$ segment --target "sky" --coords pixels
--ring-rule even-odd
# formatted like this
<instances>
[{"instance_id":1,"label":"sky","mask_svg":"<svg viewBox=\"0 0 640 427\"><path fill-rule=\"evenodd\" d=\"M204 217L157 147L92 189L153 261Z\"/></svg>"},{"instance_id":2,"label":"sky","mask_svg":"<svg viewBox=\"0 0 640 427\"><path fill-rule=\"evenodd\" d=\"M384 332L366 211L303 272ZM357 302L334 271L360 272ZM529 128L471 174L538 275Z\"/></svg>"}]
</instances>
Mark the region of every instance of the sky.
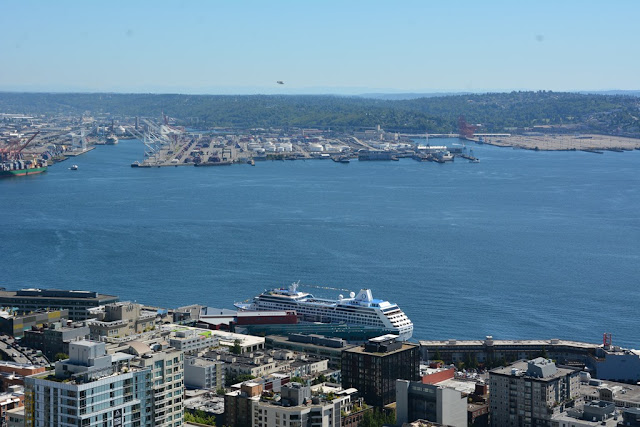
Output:
<instances>
[{"instance_id":1,"label":"sky","mask_svg":"<svg viewBox=\"0 0 640 427\"><path fill-rule=\"evenodd\" d=\"M296 93L341 94L415 92L472 92L524 90L576 91L581 90L640 90L640 32L637 25L640 0L524 1L389 0L195 1L130 0L54 1L4 0L0 2L0 91L108 92L218 94L289 94Z\"/></svg>"}]
</instances>

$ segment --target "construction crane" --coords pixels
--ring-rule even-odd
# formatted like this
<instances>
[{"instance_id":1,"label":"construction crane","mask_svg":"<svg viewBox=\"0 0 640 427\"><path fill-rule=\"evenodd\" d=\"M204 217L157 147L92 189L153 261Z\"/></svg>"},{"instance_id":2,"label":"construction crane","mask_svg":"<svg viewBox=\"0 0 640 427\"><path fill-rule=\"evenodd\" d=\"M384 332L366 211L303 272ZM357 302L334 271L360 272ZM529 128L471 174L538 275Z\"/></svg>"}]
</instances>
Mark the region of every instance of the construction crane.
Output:
<instances>
[{"instance_id":1,"label":"construction crane","mask_svg":"<svg viewBox=\"0 0 640 427\"><path fill-rule=\"evenodd\" d=\"M36 137L40 132L38 131L27 140L20 148L16 149L11 149L18 144L14 144L0 151L3 155L3 160L9 160L18 159L21 153Z\"/></svg>"}]
</instances>

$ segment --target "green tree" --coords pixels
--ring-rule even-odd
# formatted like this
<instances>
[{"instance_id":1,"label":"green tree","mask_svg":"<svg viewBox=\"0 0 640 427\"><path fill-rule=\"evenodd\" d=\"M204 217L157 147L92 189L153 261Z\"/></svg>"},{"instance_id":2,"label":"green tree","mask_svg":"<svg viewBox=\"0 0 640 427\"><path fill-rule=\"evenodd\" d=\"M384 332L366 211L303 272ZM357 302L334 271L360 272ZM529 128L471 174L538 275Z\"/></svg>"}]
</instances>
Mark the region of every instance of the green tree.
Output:
<instances>
[{"instance_id":1,"label":"green tree","mask_svg":"<svg viewBox=\"0 0 640 427\"><path fill-rule=\"evenodd\" d=\"M233 373L226 375L225 380L225 386L228 387L232 386L234 384L250 380L256 378L256 377L250 374L240 374L240 375Z\"/></svg>"},{"instance_id":2,"label":"green tree","mask_svg":"<svg viewBox=\"0 0 640 427\"><path fill-rule=\"evenodd\" d=\"M65 360L69 358L70 357L66 354L62 352L60 352L56 354L55 353L54 360L55 361Z\"/></svg>"},{"instance_id":3,"label":"green tree","mask_svg":"<svg viewBox=\"0 0 640 427\"><path fill-rule=\"evenodd\" d=\"M363 414L363 419L359 426L362 427L382 427L385 425L395 425L396 421L395 414L392 413L386 414L376 408L372 411L368 411Z\"/></svg>"},{"instance_id":4,"label":"green tree","mask_svg":"<svg viewBox=\"0 0 640 427\"><path fill-rule=\"evenodd\" d=\"M326 382L330 380L323 374L320 374L319 376L315 378L312 382L312 385L320 384Z\"/></svg>"},{"instance_id":5,"label":"green tree","mask_svg":"<svg viewBox=\"0 0 640 427\"><path fill-rule=\"evenodd\" d=\"M469 352L465 354L464 367L468 369L473 369L477 368L478 364L477 359L475 354Z\"/></svg>"},{"instance_id":6,"label":"green tree","mask_svg":"<svg viewBox=\"0 0 640 427\"><path fill-rule=\"evenodd\" d=\"M196 410L193 412L185 411L184 416L186 422L190 422L212 426L216 426L215 417L211 415L206 414L203 410Z\"/></svg>"},{"instance_id":7,"label":"green tree","mask_svg":"<svg viewBox=\"0 0 640 427\"><path fill-rule=\"evenodd\" d=\"M234 344L230 349L231 353L239 355L242 353L242 348L240 344L240 340L238 339L237 338L234 342Z\"/></svg>"}]
</instances>

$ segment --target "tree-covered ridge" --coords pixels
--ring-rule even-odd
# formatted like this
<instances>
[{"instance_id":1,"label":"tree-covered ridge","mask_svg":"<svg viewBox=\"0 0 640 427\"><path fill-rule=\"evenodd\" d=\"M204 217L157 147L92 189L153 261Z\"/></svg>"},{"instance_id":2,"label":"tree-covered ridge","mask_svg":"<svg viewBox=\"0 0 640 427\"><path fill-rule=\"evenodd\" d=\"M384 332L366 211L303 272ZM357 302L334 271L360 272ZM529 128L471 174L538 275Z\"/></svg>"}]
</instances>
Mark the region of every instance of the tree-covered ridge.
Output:
<instances>
[{"instance_id":1,"label":"tree-covered ridge","mask_svg":"<svg viewBox=\"0 0 640 427\"><path fill-rule=\"evenodd\" d=\"M259 127L314 127L347 130L379 126L391 131L443 133L457 132L457 119L463 114L469 123L481 123L486 131L501 132L510 127L520 128L549 125L558 126L573 130L640 136L640 98L635 96L541 92L522 92L454 95L403 100L372 99L357 97L300 95L245 95L101 94L0 93L0 111L28 114L93 114L108 113L116 115L158 117L163 112L185 124L196 123L202 126L246 128Z\"/></svg>"}]
</instances>

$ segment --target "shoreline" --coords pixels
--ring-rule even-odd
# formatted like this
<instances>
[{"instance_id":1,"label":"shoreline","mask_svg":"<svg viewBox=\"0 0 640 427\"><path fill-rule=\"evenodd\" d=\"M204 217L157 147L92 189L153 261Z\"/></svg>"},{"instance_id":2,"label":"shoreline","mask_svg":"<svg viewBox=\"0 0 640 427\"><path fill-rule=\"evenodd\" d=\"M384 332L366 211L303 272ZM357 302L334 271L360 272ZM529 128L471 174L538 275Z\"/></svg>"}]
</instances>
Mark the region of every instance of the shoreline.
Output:
<instances>
[{"instance_id":1,"label":"shoreline","mask_svg":"<svg viewBox=\"0 0 640 427\"><path fill-rule=\"evenodd\" d=\"M481 141L479 137L465 138L468 141L480 144L492 145L498 147L520 149L525 149L537 151L579 151L598 152L598 150L611 151L625 151L640 150L640 139L626 137L592 134L587 134L583 135L515 135L485 139Z\"/></svg>"}]
</instances>

